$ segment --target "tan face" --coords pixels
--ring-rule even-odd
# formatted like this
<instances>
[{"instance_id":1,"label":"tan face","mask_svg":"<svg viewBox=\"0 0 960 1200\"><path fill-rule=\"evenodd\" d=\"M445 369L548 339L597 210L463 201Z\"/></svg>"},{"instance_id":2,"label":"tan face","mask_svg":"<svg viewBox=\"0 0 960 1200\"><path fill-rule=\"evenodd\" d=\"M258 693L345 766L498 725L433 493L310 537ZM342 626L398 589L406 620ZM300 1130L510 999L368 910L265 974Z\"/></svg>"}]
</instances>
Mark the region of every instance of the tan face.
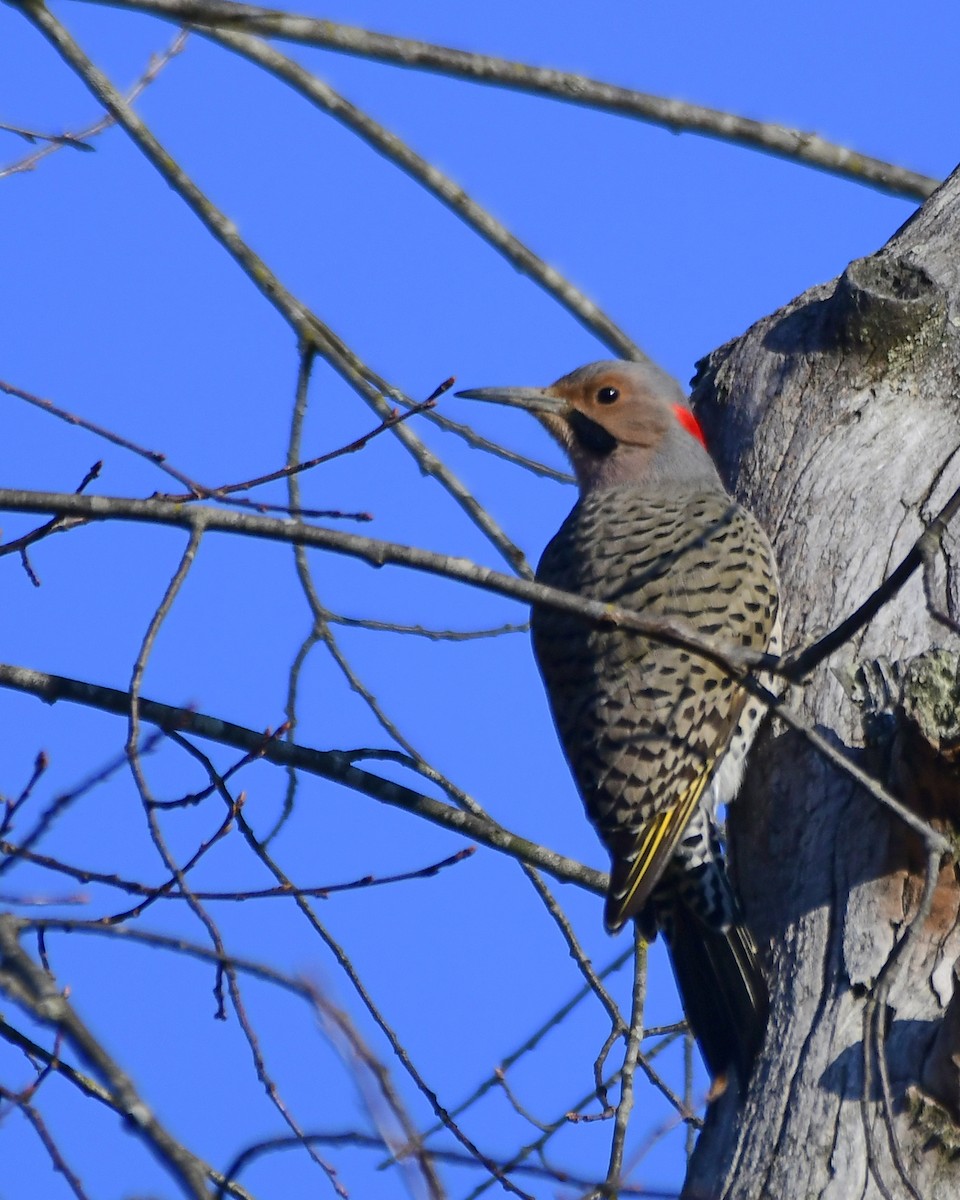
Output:
<instances>
[{"instance_id":1,"label":"tan face","mask_svg":"<svg viewBox=\"0 0 960 1200\"><path fill-rule=\"evenodd\" d=\"M559 380L544 392L559 401L556 411L536 413L551 433L571 452L580 449L587 452L603 453L603 436L590 429L590 423L605 432L613 445L620 444L652 449L661 442L675 416L670 405L662 395L650 389L635 371L614 365L601 364L577 370Z\"/></svg>"},{"instance_id":2,"label":"tan face","mask_svg":"<svg viewBox=\"0 0 960 1200\"><path fill-rule=\"evenodd\" d=\"M503 387L472 389L456 393L462 397L518 407L536 416L564 448L574 468L581 490L630 483L644 485L655 479L687 480L712 486L718 485L715 469L703 448L703 436L692 413L683 403L683 393L674 380L652 364L609 360L583 366L545 388Z\"/></svg>"}]
</instances>

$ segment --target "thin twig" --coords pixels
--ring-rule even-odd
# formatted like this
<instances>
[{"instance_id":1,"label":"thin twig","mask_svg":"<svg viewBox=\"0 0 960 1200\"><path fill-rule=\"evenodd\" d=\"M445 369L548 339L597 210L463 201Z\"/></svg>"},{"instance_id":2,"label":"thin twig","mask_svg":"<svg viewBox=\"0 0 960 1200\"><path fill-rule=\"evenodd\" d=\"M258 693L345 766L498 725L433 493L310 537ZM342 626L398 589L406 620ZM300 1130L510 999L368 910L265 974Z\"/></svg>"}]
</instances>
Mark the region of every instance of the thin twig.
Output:
<instances>
[{"instance_id":1,"label":"thin twig","mask_svg":"<svg viewBox=\"0 0 960 1200\"><path fill-rule=\"evenodd\" d=\"M694 1076L695 1054L695 1040L692 1032L688 1029L685 1034L683 1043L684 1055L684 1102L690 1108L694 1108ZM696 1132L693 1126L688 1124L686 1132L685 1152L688 1164L692 1156L696 1141Z\"/></svg>"},{"instance_id":2,"label":"thin twig","mask_svg":"<svg viewBox=\"0 0 960 1200\"><path fill-rule=\"evenodd\" d=\"M332 624L338 624L350 628L361 628L376 632L385 632L420 637L437 642L445 641L458 642L499 637L505 635L529 632L529 622L516 624L508 623L492 628L472 630L439 630L426 628L420 625L406 625L369 618L350 617L326 610L326 619Z\"/></svg>"},{"instance_id":3,"label":"thin twig","mask_svg":"<svg viewBox=\"0 0 960 1200\"><path fill-rule=\"evenodd\" d=\"M172 465L166 454L146 448L126 437L66 410L46 399L0 380L0 391L21 399L62 420L144 459L188 489L186 493L154 493L153 498L180 503L204 499L253 509L259 512L281 512L292 516L331 519L336 518L369 521L371 514L297 508L237 497L236 494L310 470L346 455L360 451L379 435L432 408L438 398L454 384L452 378L439 386L427 400L413 404L403 412L395 409L373 429L349 443L304 462L293 463L244 481L211 487L193 479ZM61 517L54 520L25 536L0 546L0 555L21 551L30 544L64 527ZM76 490L80 493L99 476L103 463L97 462Z\"/></svg>"},{"instance_id":4,"label":"thin twig","mask_svg":"<svg viewBox=\"0 0 960 1200\"><path fill-rule=\"evenodd\" d=\"M527 874L534 888L563 935L569 955L573 959L590 989L597 997L610 1019L615 1037L628 1031L617 1003L602 983L589 958L580 945L569 920L535 869L528 867Z\"/></svg>"},{"instance_id":5,"label":"thin twig","mask_svg":"<svg viewBox=\"0 0 960 1200\"><path fill-rule=\"evenodd\" d=\"M317 352L310 342L301 340L291 421L286 458L288 464L298 463L302 456L303 431L309 400L310 383ZM316 618L299 646L289 671L285 712L287 728L286 740L293 741L299 720L298 702L301 673L313 647L320 638ZM286 768L287 782L281 813L262 843L268 848L292 815L299 779L296 769L291 765ZM292 508L301 505L300 481L294 473L287 479L287 497ZM310 578L306 563L301 564L299 553L295 549L294 559L298 576L310 604L310 594L302 580Z\"/></svg>"},{"instance_id":6,"label":"thin twig","mask_svg":"<svg viewBox=\"0 0 960 1200\"><path fill-rule=\"evenodd\" d=\"M55 533L62 532L85 523L78 520L66 520L58 515L26 534L0 545L0 557L13 553L19 553L25 570L32 584L36 587L41 587L41 582L30 563L26 551L32 545ZM90 483L99 477L103 464L101 460L92 465L76 489L77 494L82 493Z\"/></svg>"},{"instance_id":7,"label":"thin twig","mask_svg":"<svg viewBox=\"0 0 960 1200\"><path fill-rule=\"evenodd\" d=\"M619 1040L623 1031L614 1026L609 1032L594 1061L593 1070L597 1099L601 1109L600 1113L584 1119L595 1120L605 1120L614 1115L614 1110L609 1101L606 1085L604 1081L604 1073L609 1055Z\"/></svg>"},{"instance_id":8,"label":"thin twig","mask_svg":"<svg viewBox=\"0 0 960 1200\"><path fill-rule=\"evenodd\" d=\"M76 801L100 784L105 782L126 765L126 755L120 755L86 778L74 788L58 794L47 805L37 820L32 830L23 837L19 844L17 854L0 862L0 876L14 865L18 856L31 851L33 846L42 840L55 821ZM141 753L150 753L162 739L161 734L154 734L145 739Z\"/></svg>"},{"instance_id":9,"label":"thin twig","mask_svg":"<svg viewBox=\"0 0 960 1200\"><path fill-rule=\"evenodd\" d=\"M499 1069L505 1071L530 1052L573 1011L578 1004L595 990L590 984L586 984L561 1006L519 1046L501 1060ZM494 1071L463 1101L450 1111L452 1116L458 1116L480 1099L499 1082L499 1075ZM601 980L619 969L634 955L631 948L620 955L599 973ZM443 1127L439 1122L423 1133L425 1138L439 1132Z\"/></svg>"},{"instance_id":10,"label":"thin twig","mask_svg":"<svg viewBox=\"0 0 960 1200\"><path fill-rule=\"evenodd\" d=\"M107 115L77 134L65 134L51 140L51 144L19 161L0 169L0 179L18 173L33 170L39 162L64 146L85 150L95 150L87 141L114 126L115 122L113 116ZM158 55L151 55L146 69L140 78L126 94L126 102L131 105L158 76L171 60L183 50L189 35L186 30L180 30L166 50Z\"/></svg>"},{"instance_id":11,"label":"thin twig","mask_svg":"<svg viewBox=\"0 0 960 1200\"><path fill-rule=\"evenodd\" d=\"M128 910L102 917L104 924L121 924L137 918L152 905L163 899L185 900L194 909L200 901L209 898L192 890L181 887L180 879L185 878L205 855L227 835L232 826L233 815L228 813L213 834L202 842L182 866L175 865L169 879L162 885L151 888L128 881L115 881L113 886L122 885L122 890L135 894L143 895L147 898Z\"/></svg>"},{"instance_id":12,"label":"thin twig","mask_svg":"<svg viewBox=\"0 0 960 1200\"><path fill-rule=\"evenodd\" d=\"M9 382L0 380L0 391L25 402L71 425L82 429L107 442L130 452L146 460L188 489L193 498L212 495L212 493L170 464L165 454L151 450L109 429L61 407L49 400L20 388Z\"/></svg>"},{"instance_id":13,"label":"thin twig","mask_svg":"<svg viewBox=\"0 0 960 1200\"><path fill-rule=\"evenodd\" d=\"M59 859L29 851L10 841L0 840L0 853L11 855L50 871L68 876L86 884L100 884L134 895L140 895L155 900L184 900L184 894L178 891L175 876L164 884L153 886L124 878L114 873L106 873L65 863ZM340 893L435 877L440 872L471 858L477 848L468 846L445 858L421 868L385 876L367 876L351 881L300 888L300 894L321 899ZM247 890L217 891L193 890L192 894L197 901L232 902L269 899L289 899L291 894L285 887L277 887ZM184 871L190 871L200 856L226 831L233 818L229 812L218 831L204 843L184 867ZM22 903L52 903L49 899L21 899ZM78 903L76 898L57 898L56 903ZM123 916L132 917L140 915L143 905ZM124 917L112 917L109 921L116 923Z\"/></svg>"},{"instance_id":14,"label":"thin twig","mask_svg":"<svg viewBox=\"0 0 960 1200\"><path fill-rule=\"evenodd\" d=\"M18 811L28 800L38 782L49 766L49 760L47 754L42 750L36 755L32 774L16 799L5 801L3 818L0 822L0 838L5 837L12 826L15 817Z\"/></svg>"},{"instance_id":15,"label":"thin twig","mask_svg":"<svg viewBox=\"0 0 960 1200\"><path fill-rule=\"evenodd\" d=\"M568 485L575 484L575 478L572 473L531 458L511 449L496 441L478 434L472 426L451 419L447 414L433 410L425 414L425 419L444 431L460 438L471 448L480 450L530 472L534 475Z\"/></svg>"},{"instance_id":16,"label":"thin twig","mask_svg":"<svg viewBox=\"0 0 960 1200\"><path fill-rule=\"evenodd\" d=\"M11 133L33 144L39 141L45 141L55 145L70 147L82 151L93 151L94 147L73 134L50 134L6 124L0 122L0 131Z\"/></svg>"},{"instance_id":17,"label":"thin twig","mask_svg":"<svg viewBox=\"0 0 960 1200\"><path fill-rule=\"evenodd\" d=\"M54 1170L62 1176L77 1200L88 1200L88 1196L79 1177L69 1166L46 1125L39 1111L25 1099L19 1097L0 1084L0 1097L17 1106L33 1128L49 1156Z\"/></svg>"},{"instance_id":18,"label":"thin twig","mask_svg":"<svg viewBox=\"0 0 960 1200\"><path fill-rule=\"evenodd\" d=\"M634 1076L640 1053L640 1046L643 1035L643 1017L646 992L646 946L638 925L634 922L634 945L635 961L631 1021L623 1067L620 1076L620 1099L617 1107L611 1146L610 1158L604 1194L615 1198L620 1190L622 1180L623 1154L627 1130L634 1099Z\"/></svg>"},{"instance_id":19,"label":"thin twig","mask_svg":"<svg viewBox=\"0 0 960 1200\"><path fill-rule=\"evenodd\" d=\"M454 381L451 377L443 383L424 401L415 403L403 412L395 409L373 429L347 444L306 461L289 463L283 467L242 482L223 485L213 488L202 488L202 495L216 500L225 501L233 494L298 475L349 454L359 452L378 436L415 416L427 411L435 405L437 398L453 385ZM180 501L199 498L195 496L157 495L158 499ZM283 506L283 511L296 516L302 515L304 511L300 505ZM256 507L260 507L259 502L252 502ZM275 510L281 506L268 506Z\"/></svg>"},{"instance_id":20,"label":"thin twig","mask_svg":"<svg viewBox=\"0 0 960 1200\"><path fill-rule=\"evenodd\" d=\"M337 1169L317 1152L282 1096L275 1080L269 1071L259 1040L244 1003L237 972L230 963L226 963L218 969L217 992L220 985L220 972L225 975L232 1006L249 1049L257 1078L272 1105L313 1162L324 1174L337 1195L343 1200L347 1200L348 1191L340 1179ZM243 817L241 804L231 794L209 758L179 735L171 735L184 750L203 765L225 804L229 821L235 820L238 827L246 837L249 829ZM225 953L222 939L216 926L195 901L190 906L195 908L209 931L215 947L223 957ZM220 1185L219 1194L223 1195L224 1185Z\"/></svg>"},{"instance_id":21,"label":"thin twig","mask_svg":"<svg viewBox=\"0 0 960 1200\"><path fill-rule=\"evenodd\" d=\"M353 1075L370 1117L380 1132L383 1144L393 1151L390 1161L398 1161L415 1158L428 1193L434 1200L445 1200L445 1193L434 1165L433 1153L425 1147L407 1108L392 1081L386 1065L377 1058L361 1036L355 1024L347 1013L335 1007L318 993L316 1003L328 1035ZM375 1080L376 1092L368 1085L368 1076ZM412 1196L420 1189L410 1187Z\"/></svg>"},{"instance_id":22,"label":"thin twig","mask_svg":"<svg viewBox=\"0 0 960 1200\"><path fill-rule=\"evenodd\" d=\"M581 1115L583 1110L596 1099L596 1090L592 1090L577 1102L566 1109L558 1119L548 1124L547 1131L515 1153L505 1165L505 1169L520 1171L526 1158L533 1154L542 1155L547 1144L556 1134L570 1123L580 1123L590 1119ZM491 1188L491 1180L486 1180L480 1184L467 1196L466 1200L476 1200ZM646 1056L651 1060L675 1040L675 1035L668 1035ZM613 1085L619 1077L619 1070L602 1082L605 1090ZM698 1128L702 1126L702 1122L692 1114L685 1117L681 1114L682 1119L694 1122ZM641 1195L657 1196L657 1191L643 1189ZM622 1194L631 1194L631 1189L625 1185Z\"/></svg>"}]
</instances>

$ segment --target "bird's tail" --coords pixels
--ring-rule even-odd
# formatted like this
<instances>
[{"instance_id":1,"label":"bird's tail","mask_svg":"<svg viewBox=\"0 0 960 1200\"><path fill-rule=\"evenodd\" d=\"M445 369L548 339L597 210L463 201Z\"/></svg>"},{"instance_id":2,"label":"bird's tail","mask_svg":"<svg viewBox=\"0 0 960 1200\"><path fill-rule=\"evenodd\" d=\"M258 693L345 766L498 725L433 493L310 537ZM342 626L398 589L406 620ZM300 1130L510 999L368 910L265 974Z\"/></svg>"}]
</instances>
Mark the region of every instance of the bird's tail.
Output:
<instances>
[{"instance_id":1,"label":"bird's tail","mask_svg":"<svg viewBox=\"0 0 960 1200\"><path fill-rule=\"evenodd\" d=\"M705 924L681 901L673 905L668 918L662 924L683 1009L712 1077L717 1080L735 1068L741 1084L745 1086L764 1036L769 1008L768 990L761 969L756 945L748 929L741 923L732 923L724 929L712 928Z\"/></svg>"}]
</instances>

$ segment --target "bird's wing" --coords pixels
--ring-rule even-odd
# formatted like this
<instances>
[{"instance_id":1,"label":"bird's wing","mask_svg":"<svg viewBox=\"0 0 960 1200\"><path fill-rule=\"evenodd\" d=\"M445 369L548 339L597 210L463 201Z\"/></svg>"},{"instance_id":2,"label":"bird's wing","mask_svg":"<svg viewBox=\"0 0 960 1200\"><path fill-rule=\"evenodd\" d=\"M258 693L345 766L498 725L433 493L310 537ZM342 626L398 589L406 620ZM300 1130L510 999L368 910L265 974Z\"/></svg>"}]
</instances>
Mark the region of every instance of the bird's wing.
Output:
<instances>
[{"instance_id":1,"label":"bird's wing","mask_svg":"<svg viewBox=\"0 0 960 1200\"><path fill-rule=\"evenodd\" d=\"M616 931L632 916L641 911L661 876L688 824L712 773L709 769L700 772L680 796L676 804L657 814L631 837L631 845L614 848L611 881L606 901L604 917L606 927L612 932Z\"/></svg>"}]
</instances>

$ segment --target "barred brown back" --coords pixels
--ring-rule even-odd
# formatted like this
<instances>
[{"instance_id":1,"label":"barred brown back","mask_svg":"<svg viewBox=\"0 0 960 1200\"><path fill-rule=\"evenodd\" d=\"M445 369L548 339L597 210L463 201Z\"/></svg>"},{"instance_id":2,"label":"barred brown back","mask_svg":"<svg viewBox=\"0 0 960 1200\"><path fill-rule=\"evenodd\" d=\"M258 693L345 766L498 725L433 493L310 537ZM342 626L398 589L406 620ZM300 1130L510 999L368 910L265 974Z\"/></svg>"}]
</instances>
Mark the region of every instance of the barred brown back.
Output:
<instances>
[{"instance_id":1,"label":"barred brown back","mask_svg":"<svg viewBox=\"0 0 960 1200\"><path fill-rule=\"evenodd\" d=\"M734 732L747 693L719 666L690 651L615 627L597 628L567 613L536 607L533 616L533 642L558 731L588 813L615 860L628 859L646 822L673 804L700 775L714 771ZM722 493L664 494L656 500L629 486L587 494L576 506L543 555L536 577L542 582L641 613L644 617L680 620L706 639L766 650L778 610L775 566L767 539L753 517ZM657 881L651 878L642 892L645 899Z\"/></svg>"}]
</instances>

